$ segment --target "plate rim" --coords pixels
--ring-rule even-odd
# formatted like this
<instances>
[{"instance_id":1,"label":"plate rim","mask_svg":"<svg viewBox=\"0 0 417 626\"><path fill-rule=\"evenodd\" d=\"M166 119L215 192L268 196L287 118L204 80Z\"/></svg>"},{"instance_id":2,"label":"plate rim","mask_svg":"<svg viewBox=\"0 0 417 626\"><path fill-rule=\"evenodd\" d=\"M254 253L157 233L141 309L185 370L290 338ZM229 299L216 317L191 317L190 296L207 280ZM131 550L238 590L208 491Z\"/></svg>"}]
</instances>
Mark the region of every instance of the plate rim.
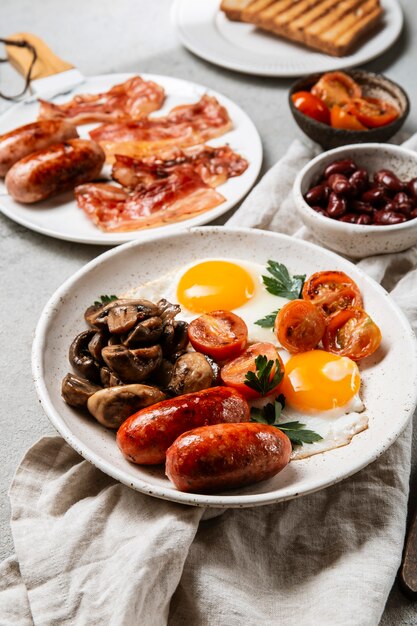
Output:
<instances>
[{"instance_id":1,"label":"plate rim","mask_svg":"<svg viewBox=\"0 0 417 626\"><path fill-rule=\"evenodd\" d=\"M316 492L339 482L353 475L374 461L385 452L400 435L409 423L417 404L417 339L405 315L386 290L360 268L335 253L310 242L279 233L248 228L230 228L218 226L205 226L186 229L179 233L168 233L144 242L135 240L104 252L78 270L57 289L44 306L35 330L31 355L32 375L39 400L49 420L66 442L85 459L108 475L135 490L158 498L195 506L225 508L240 508L265 505L289 500ZM47 331L53 314L62 298L77 281L103 262L115 255L124 253L127 249L158 241L179 237L185 234L202 233L206 236L212 236L221 231L227 231L233 234L248 234L255 237L269 236L286 241L297 242L304 248L324 252L331 259L335 257L351 266L383 296L390 298L390 305L394 310L410 342L410 356L414 364L413 387L410 392L411 404L403 409L404 416L392 437L376 448L371 455L355 463L335 478L313 482L311 487L300 492L291 489L291 485L285 488L286 495L278 496L273 492L245 495L220 495L190 494L167 488L150 485L139 478L135 484L124 475L123 471L116 468L109 462L99 457L78 439L65 424L49 396L44 375L43 347L47 338Z\"/></svg>"},{"instance_id":2,"label":"plate rim","mask_svg":"<svg viewBox=\"0 0 417 626\"><path fill-rule=\"evenodd\" d=\"M179 13L181 5L189 0L174 0L171 10L171 20L175 26L181 43L191 52L197 56L217 66L242 73L256 76L289 78L292 77L301 77L306 75L306 71L301 69L299 70L282 69L281 66L268 68L264 66L260 66L230 61L221 57L216 56L215 52L204 52L189 39L183 29L179 22ZM342 69L338 64L336 69L330 60L335 59L347 59L342 67L347 69L368 63L387 51L398 39L402 31L404 23L404 14L400 3L396 0L383 0L392 10L396 12L397 21L391 37L385 44L376 51L370 54L354 59L354 54L343 57L333 57L329 55L329 63L324 69L320 68L319 70L309 69L308 73L312 73L315 71L325 72L338 70Z\"/></svg>"},{"instance_id":3,"label":"plate rim","mask_svg":"<svg viewBox=\"0 0 417 626\"><path fill-rule=\"evenodd\" d=\"M258 179L263 161L263 145L258 129L250 116L238 103L227 96L206 85L174 76L150 73L130 72L111 72L84 77L86 82L90 80L111 79L118 81L126 80L130 77L138 75L147 80L157 81L166 79L207 93L214 96L227 107L231 104L236 107L249 125L254 134L253 151L257 159L251 158L248 169L251 173L244 191L239 193L235 201L227 199L220 205L187 220L172 223L154 228L133 231L130 239L120 239L120 235L126 235L126 233L112 233L106 238L100 238L101 234L106 235L97 226L97 236L93 237L85 236L69 236L38 224L34 224L23 216L14 214L13 209L5 208L2 203L2 198L8 196L7 192L0 194L0 212L12 221L33 231L52 238L64 241L89 245L110 246L122 245L130 241L149 241L148 232L156 237L164 235L166 231L174 233L186 228L201 226L217 219L238 205L252 189ZM0 125L7 117L12 117L17 108L22 109L27 103L25 99L8 108L0 116Z\"/></svg>"}]
</instances>

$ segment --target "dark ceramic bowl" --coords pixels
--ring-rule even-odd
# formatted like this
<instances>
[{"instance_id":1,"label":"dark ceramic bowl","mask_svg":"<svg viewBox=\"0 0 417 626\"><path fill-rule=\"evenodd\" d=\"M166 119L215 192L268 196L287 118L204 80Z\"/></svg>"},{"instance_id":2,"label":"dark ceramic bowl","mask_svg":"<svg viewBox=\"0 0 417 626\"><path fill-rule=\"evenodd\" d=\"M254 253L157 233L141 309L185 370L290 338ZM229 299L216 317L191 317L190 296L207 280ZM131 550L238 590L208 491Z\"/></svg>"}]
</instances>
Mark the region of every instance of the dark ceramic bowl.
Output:
<instances>
[{"instance_id":1,"label":"dark ceramic bowl","mask_svg":"<svg viewBox=\"0 0 417 626\"><path fill-rule=\"evenodd\" d=\"M297 124L306 135L326 149L331 149L354 143L387 142L401 127L409 114L409 100L405 91L397 84L383 75L360 70L348 70L344 72L351 77L361 86L364 96L384 99L398 109L400 113L398 118L391 123L381 127L367 130L351 130L337 129L315 120L300 112L294 106L290 96L299 91L310 91L314 84L319 80L323 73L312 74L299 80L292 85L289 94L289 103L292 114Z\"/></svg>"}]
</instances>

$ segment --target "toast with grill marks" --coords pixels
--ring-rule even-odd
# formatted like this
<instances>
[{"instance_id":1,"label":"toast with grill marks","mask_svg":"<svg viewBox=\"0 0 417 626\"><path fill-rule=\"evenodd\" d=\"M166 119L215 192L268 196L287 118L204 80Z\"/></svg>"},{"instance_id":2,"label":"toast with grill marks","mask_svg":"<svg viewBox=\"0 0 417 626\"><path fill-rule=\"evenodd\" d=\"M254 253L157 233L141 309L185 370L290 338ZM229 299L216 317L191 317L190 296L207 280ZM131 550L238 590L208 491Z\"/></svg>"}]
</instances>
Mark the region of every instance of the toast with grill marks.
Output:
<instances>
[{"instance_id":1,"label":"toast with grill marks","mask_svg":"<svg viewBox=\"0 0 417 626\"><path fill-rule=\"evenodd\" d=\"M251 23L258 27L293 41L299 42L313 48L334 56L343 56L352 52L355 47L374 29L380 24L383 11L379 0L222 0L221 7L229 19Z\"/></svg>"}]
</instances>

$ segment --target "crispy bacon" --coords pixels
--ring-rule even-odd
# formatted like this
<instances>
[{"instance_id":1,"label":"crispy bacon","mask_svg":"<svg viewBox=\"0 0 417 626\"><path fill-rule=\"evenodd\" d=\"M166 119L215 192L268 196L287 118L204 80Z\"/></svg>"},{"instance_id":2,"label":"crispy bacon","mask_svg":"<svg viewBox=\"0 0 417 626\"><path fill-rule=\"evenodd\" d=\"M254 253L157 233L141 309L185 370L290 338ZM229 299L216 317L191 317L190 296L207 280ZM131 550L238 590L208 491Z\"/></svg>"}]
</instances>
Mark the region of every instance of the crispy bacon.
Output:
<instances>
[{"instance_id":1,"label":"crispy bacon","mask_svg":"<svg viewBox=\"0 0 417 626\"><path fill-rule=\"evenodd\" d=\"M148 157L140 160L124 155L115 155L115 161L112 172L112 177L123 186L132 189L141 184L150 184L156 180L166 177L168 173L180 164L189 163L207 185L214 188L226 182L229 178L241 175L248 168L248 162L228 146L214 147L204 145L190 147L183 150L175 149L164 155Z\"/></svg>"},{"instance_id":2,"label":"crispy bacon","mask_svg":"<svg viewBox=\"0 0 417 626\"><path fill-rule=\"evenodd\" d=\"M153 111L157 110L162 106L165 96L164 89L159 85L151 81L145 81L139 76L135 76L122 83L114 86L107 92L95 94L76 95L71 101L59 105L39 99L40 105L39 119L51 118L56 119L66 119L77 125L92 122L105 122L135 120L147 115Z\"/></svg>"},{"instance_id":3,"label":"crispy bacon","mask_svg":"<svg viewBox=\"0 0 417 626\"><path fill-rule=\"evenodd\" d=\"M86 214L98 227L107 232L121 232L159 226L172 222L180 221L192 217L217 206L225 200L223 196L205 184L190 164L183 164L178 166L165 177L145 185L139 185L131 192L111 184L86 184L75 188L75 196L78 204Z\"/></svg>"},{"instance_id":4,"label":"crispy bacon","mask_svg":"<svg viewBox=\"0 0 417 626\"><path fill-rule=\"evenodd\" d=\"M196 104L176 106L167 116L122 123L106 124L92 130L90 134L93 139L101 144L107 155L111 157L116 153L139 158L159 154L168 148L175 147L180 148L200 144L212 138L222 135L231 129L232 123L226 110L216 99L205 94Z\"/></svg>"}]
</instances>

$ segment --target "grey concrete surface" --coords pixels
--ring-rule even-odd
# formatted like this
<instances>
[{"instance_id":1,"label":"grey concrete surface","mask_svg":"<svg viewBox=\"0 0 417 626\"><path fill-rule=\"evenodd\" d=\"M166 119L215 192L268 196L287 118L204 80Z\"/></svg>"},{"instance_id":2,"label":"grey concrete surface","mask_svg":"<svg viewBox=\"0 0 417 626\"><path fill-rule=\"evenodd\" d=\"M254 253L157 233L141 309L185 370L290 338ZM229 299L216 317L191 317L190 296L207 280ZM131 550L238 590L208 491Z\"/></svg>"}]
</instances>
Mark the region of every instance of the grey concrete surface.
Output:
<instances>
[{"instance_id":1,"label":"grey concrete surface","mask_svg":"<svg viewBox=\"0 0 417 626\"><path fill-rule=\"evenodd\" d=\"M182 47L170 20L171 0L17 0L1 0L0 5L0 38L15 32L29 31L42 36L58 55L76 65L85 74L134 71L166 74L202 83L223 93L241 105L252 118L261 135L264 148L264 172L283 154L294 137L301 136L290 115L286 100L291 79L269 79L242 75L218 68L197 58ZM0 215L0 254L2 310L1 334L0 487L0 560L14 552L9 525L9 508L7 490L18 462L30 445L43 435L53 434L54 430L39 405L31 379L30 360L31 343L36 322L45 303L57 287L74 272L106 248L62 242L32 232ZM363 67L370 70L383 72L406 87L413 107L404 130L410 132L417 131L417 82L416 78L417 52L417 13L414 0L402 0L405 16L405 29L399 40L387 53ZM395 584L381 622L382 626L391 626L417 624L417 604L405 599ZM13 92L21 83L12 69L3 64L0 68L0 90ZM413 503L417 490L417 442L414 436L412 483ZM0 99L0 113L10 105Z\"/></svg>"}]
</instances>

